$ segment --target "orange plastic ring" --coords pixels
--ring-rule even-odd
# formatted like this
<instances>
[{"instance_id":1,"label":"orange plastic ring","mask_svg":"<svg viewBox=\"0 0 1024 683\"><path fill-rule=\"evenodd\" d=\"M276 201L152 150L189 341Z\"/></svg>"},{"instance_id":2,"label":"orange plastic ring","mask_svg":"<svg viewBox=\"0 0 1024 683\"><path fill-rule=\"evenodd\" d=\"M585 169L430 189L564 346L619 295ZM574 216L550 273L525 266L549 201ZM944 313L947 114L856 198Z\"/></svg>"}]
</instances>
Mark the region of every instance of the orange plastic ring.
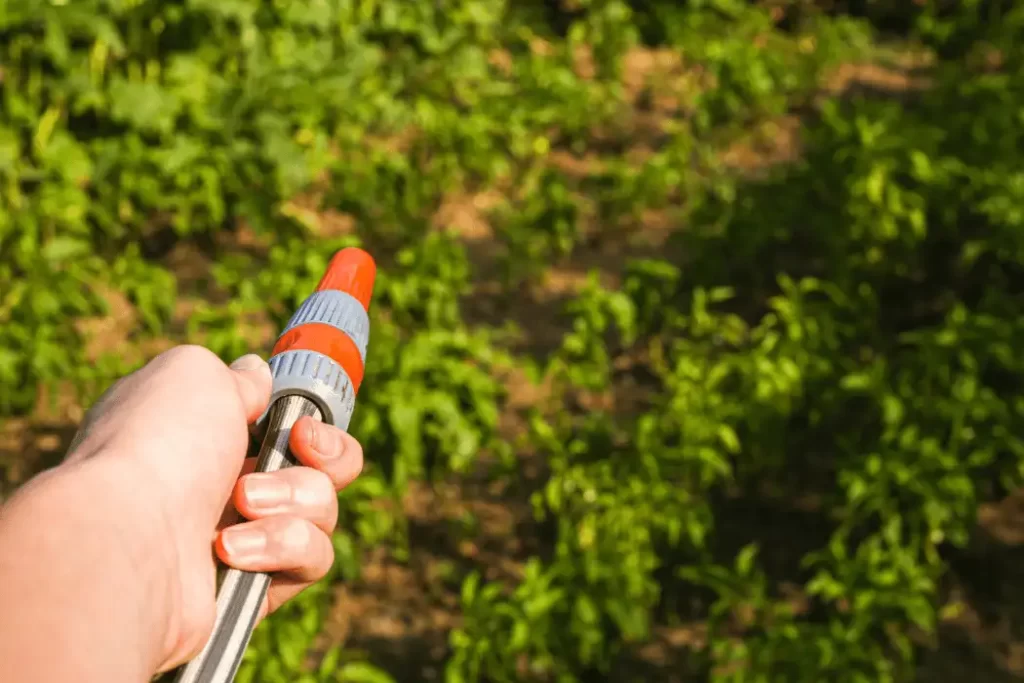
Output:
<instances>
[{"instance_id":1,"label":"orange plastic ring","mask_svg":"<svg viewBox=\"0 0 1024 683\"><path fill-rule=\"evenodd\" d=\"M354 390L358 392L364 373L363 362L358 348L355 343L346 333L331 325L320 323L306 323L290 330L281 336L272 350L272 357L287 351L304 350L320 353L332 359L344 369L352 383Z\"/></svg>"}]
</instances>

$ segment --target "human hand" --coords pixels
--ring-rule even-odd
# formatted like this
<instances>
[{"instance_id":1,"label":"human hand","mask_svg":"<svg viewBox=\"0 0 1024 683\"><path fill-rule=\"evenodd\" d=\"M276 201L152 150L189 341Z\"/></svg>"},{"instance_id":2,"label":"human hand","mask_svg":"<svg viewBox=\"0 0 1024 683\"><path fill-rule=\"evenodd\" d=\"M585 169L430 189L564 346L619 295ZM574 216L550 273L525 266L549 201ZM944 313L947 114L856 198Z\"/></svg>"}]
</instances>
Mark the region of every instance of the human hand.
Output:
<instances>
[{"instance_id":1,"label":"human hand","mask_svg":"<svg viewBox=\"0 0 1024 683\"><path fill-rule=\"evenodd\" d=\"M295 423L290 435L290 448L301 465L272 473L253 473L256 458L246 458L249 441L248 427L266 410L272 383L268 364L255 355L244 356L228 367L215 354L199 346L182 346L163 353L141 369L117 382L89 412L73 442L65 464L100 462L106 464L128 489L95 504L116 506L124 536L166 589L166 604L152 610L157 622L153 632L159 635L157 672L174 668L197 654L210 636L215 618L216 556L233 568L272 573L272 580L260 619L325 575L333 564L334 554L330 536L337 520L337 493L361 472L363 458L360 443L340 429L305 416ZM248 520L234 526L239 513Z\"/></svg>"}]
</instances>

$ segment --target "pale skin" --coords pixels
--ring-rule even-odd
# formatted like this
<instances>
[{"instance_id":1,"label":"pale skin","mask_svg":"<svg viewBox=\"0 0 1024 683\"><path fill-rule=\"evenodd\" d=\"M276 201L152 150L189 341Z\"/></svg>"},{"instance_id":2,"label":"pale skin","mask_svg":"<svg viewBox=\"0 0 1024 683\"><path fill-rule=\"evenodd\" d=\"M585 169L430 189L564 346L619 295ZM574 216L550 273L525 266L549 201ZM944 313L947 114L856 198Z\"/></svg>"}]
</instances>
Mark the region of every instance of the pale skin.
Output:
<instances>
[{"instance_id":1,"label":"pale skin","mask_svg":"<svg viewBox=\"0 0 1024 683\"><path fill-rule=\"evenodd\" d=\"M5 681L140 683L185 662L198 653L210 635L215 615L215 559L238 569L274 573L260 619L326 575L335 559L330 537L338 519L337 492L354 480L363 467L360 443L341 430L307 417L294 424L289 444L300 465L271 474L252 473L254 459L247 458L248 428L266 409L272 387L268 365L257 356L244 356L230 366L202 347L184 346L171 349L114 385L88 413L63 462L26 483L0 509L0 666Z\"/></svg>"}]
</instances>

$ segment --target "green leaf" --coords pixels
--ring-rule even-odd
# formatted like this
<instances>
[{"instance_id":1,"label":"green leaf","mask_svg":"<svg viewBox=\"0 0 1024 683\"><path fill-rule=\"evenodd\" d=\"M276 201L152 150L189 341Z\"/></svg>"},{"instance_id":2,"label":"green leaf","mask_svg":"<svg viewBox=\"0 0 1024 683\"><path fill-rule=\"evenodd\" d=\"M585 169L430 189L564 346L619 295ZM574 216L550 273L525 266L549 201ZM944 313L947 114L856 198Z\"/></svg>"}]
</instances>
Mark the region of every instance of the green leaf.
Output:
<instances>
[{"instance_id":1,"label":"green leaf","mask_svg":"<svg viewBox=\"0 0 1024 683\"><path fill-rule=\"evenodd\" d=\"M82 256L89 253L91 249L88 241L82 238L67 236L63 236L53 238L47 241L42 250L42 256L46 261L56 264L66 262L74 258Z\"/></svg>"},{"instance_id":2,"label":"green leaf","mask_svg":"<svg viewBox=\"0 0 1024 683\"><path fill-rule=\"evenodd\" d=\"M367 662L350 662L342 666L338 675L337 680L341 683L395 683L394 679L383 670Z\"/></svg>"}]
</instances>

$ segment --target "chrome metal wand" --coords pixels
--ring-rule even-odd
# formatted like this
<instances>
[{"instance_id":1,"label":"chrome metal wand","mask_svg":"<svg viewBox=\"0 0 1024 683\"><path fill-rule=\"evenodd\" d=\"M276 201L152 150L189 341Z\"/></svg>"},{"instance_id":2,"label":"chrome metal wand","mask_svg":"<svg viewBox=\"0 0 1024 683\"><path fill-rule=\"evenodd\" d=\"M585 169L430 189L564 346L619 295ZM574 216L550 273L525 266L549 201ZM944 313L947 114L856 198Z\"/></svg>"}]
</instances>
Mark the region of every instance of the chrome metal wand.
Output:
<instances>
[{"instance_id":1,"label":"chrome metal wand","mask_svg":"<svg viewBox=\"0 0 1024 683\"><path fill-rule=\"evenodd\" d=\"M362 378L369 336L368 311L376 273L376 266L371 256L361 249L346 248L336 254L316 289L297 310L276 342L269 361L274 384L268 410L256 423L264 434L255 471L272 472L295 464L288 447L292 425L305 414L347 431ZM269 574L228 569L220 576L216 604L216 619L211 637L198 656L177 670L173 679L175 683L232 683L238 671L272 578Z\"/></svg>"},{"instance_id":2,"label":"chrome metal wand","mask_svg":"<svg viewBox=\"0 0 1024 683\"><path fill-rule=\"evenodd\" d=\"M260 608L266 596L272 578L266 573L228 569L222 576L217 595L217 616L211 637L199 655L180 669L175 679L176 683L205 683L233 681L241 663L244 652L250 640ZM300 417L309 415L320 421L321 415L315 403L302 396L294 395L278 399L269 411L267 430L258 458L256 472L273 472L295 464L289 450L289 438L292 426Z\"/></svg>"}]
</instances>

